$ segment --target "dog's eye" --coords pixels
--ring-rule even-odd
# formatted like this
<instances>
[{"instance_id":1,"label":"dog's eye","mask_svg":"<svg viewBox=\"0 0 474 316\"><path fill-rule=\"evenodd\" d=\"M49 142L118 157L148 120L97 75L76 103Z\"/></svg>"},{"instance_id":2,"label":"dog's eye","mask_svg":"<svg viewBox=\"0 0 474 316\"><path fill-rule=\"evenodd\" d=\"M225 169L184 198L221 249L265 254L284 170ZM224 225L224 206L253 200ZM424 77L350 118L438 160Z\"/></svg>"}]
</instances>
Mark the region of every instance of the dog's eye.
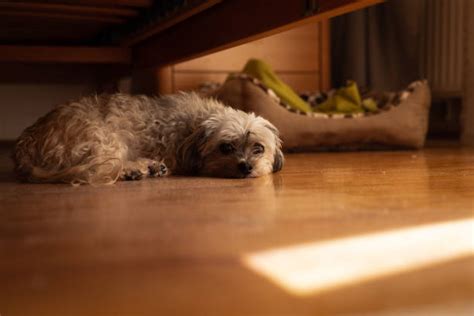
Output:
<instances>
[{"instance_id":1,"label":"dog's eye","mask_svg":"<svg viewBox=\"0 0 474 316\"><path fill-rule=\"evenodd\" d=\"M220 143L219 149L222 154L227 155L233 152L234 151L234 147L231 144L227 143L222 143L221 145Z\"/></svg>"},{"instance_id":2,"label":"dog's eye","mask_svg":"<svg viewBox=\"0 0 474 316\"><path fill-rule=\"evenodd\" d=\"M264 153L265 149L264 146L259 143L256 143L253 148L253 153L256 154L260 154Z\"/></svg>"}]
</instances>

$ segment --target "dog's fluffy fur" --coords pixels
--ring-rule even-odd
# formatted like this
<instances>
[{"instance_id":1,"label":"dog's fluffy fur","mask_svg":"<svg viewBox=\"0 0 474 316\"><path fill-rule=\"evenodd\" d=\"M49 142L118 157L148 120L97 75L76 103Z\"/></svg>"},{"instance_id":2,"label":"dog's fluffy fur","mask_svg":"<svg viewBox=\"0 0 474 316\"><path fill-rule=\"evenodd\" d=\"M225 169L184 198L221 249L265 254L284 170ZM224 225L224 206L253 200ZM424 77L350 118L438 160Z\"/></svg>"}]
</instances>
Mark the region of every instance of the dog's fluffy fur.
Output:
<instances>
[{"instance_id":1,"label":"dog's fluffy fur","mask_svg":"<svg viewBox=\"0 0 474 316\"><path fill-rule=\"evenodd\" d=\"M96 184L113 183L118 179L139 179L149 176L161 176L168 173L222 177L256 177L280 170L283 163L280 140L277 129L268 121L260 117L227 107L215 100L202 98L193 92L156 98L118 94L87 97L57 107L24 131L16 143L14 157L17 174L24 180L34 182L64 182L76 184L87 183Z\"/></svg>"}]
</instances>

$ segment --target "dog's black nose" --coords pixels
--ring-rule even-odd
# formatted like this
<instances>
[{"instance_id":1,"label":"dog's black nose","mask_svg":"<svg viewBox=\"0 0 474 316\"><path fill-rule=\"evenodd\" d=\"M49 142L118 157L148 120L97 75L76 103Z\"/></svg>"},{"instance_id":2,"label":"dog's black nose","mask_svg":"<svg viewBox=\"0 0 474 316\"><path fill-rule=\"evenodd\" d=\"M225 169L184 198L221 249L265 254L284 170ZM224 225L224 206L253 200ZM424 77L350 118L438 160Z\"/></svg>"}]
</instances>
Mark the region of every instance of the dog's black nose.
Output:
<instances>
[{"instance_id":1,"label":"dog's black nose","mask_svg":"<svg viewBox=\"0 0 474 316\"><path fill-rule=\"evenodd\" d=\"M238 168L241 173L246 176L250 174L252 170L253 169L251 165L246 162L242 162L238 164Z\"/></svg>"}]
</instances>

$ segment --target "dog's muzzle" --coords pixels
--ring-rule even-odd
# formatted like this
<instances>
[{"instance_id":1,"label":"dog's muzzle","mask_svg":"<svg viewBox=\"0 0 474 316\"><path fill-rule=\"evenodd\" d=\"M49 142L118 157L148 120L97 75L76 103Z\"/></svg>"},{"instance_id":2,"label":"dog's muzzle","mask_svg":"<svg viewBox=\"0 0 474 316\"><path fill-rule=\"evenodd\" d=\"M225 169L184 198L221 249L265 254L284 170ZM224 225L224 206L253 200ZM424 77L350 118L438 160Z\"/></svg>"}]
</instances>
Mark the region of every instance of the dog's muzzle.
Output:
<instances>
[{"instance_id":1,"label":"dog's muzzle","mask_svg":"<svg viewBox=\"0 0 474 316\"><path fill-rule=\"evenodd\" d=\"M238 169L239 171L243 176L244 177L248 176L252 171L253 168L249 163L245 162L240 162L238 165Z\"/></svg>"}]
</instances>

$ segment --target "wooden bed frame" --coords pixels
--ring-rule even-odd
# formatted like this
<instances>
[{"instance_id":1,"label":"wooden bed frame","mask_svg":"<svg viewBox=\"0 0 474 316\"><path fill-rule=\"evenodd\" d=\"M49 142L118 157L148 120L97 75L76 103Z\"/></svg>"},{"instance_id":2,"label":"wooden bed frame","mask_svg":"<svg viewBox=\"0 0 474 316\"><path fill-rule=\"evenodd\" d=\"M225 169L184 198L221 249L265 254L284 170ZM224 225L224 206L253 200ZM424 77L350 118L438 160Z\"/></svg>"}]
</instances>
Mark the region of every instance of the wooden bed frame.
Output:
<instances>
[{"instance_id":1,"label":"wooden bed frame","mask_svg":"<svg viewBox=\"0 0 474 316\"><path fill-rule=\"evenodd\" d=\"M24 2L0 1L0 62L45 63L121 64L128 66L130 71L140 69L153 69L153 73L159 74L162 67L194 58L261 38L307 23L312 23L382 2L384 0L298 0L284 1L254 0L175 0L162 1L142 0L69 0L31 1Z\"/></svg>"}]
</instances>

